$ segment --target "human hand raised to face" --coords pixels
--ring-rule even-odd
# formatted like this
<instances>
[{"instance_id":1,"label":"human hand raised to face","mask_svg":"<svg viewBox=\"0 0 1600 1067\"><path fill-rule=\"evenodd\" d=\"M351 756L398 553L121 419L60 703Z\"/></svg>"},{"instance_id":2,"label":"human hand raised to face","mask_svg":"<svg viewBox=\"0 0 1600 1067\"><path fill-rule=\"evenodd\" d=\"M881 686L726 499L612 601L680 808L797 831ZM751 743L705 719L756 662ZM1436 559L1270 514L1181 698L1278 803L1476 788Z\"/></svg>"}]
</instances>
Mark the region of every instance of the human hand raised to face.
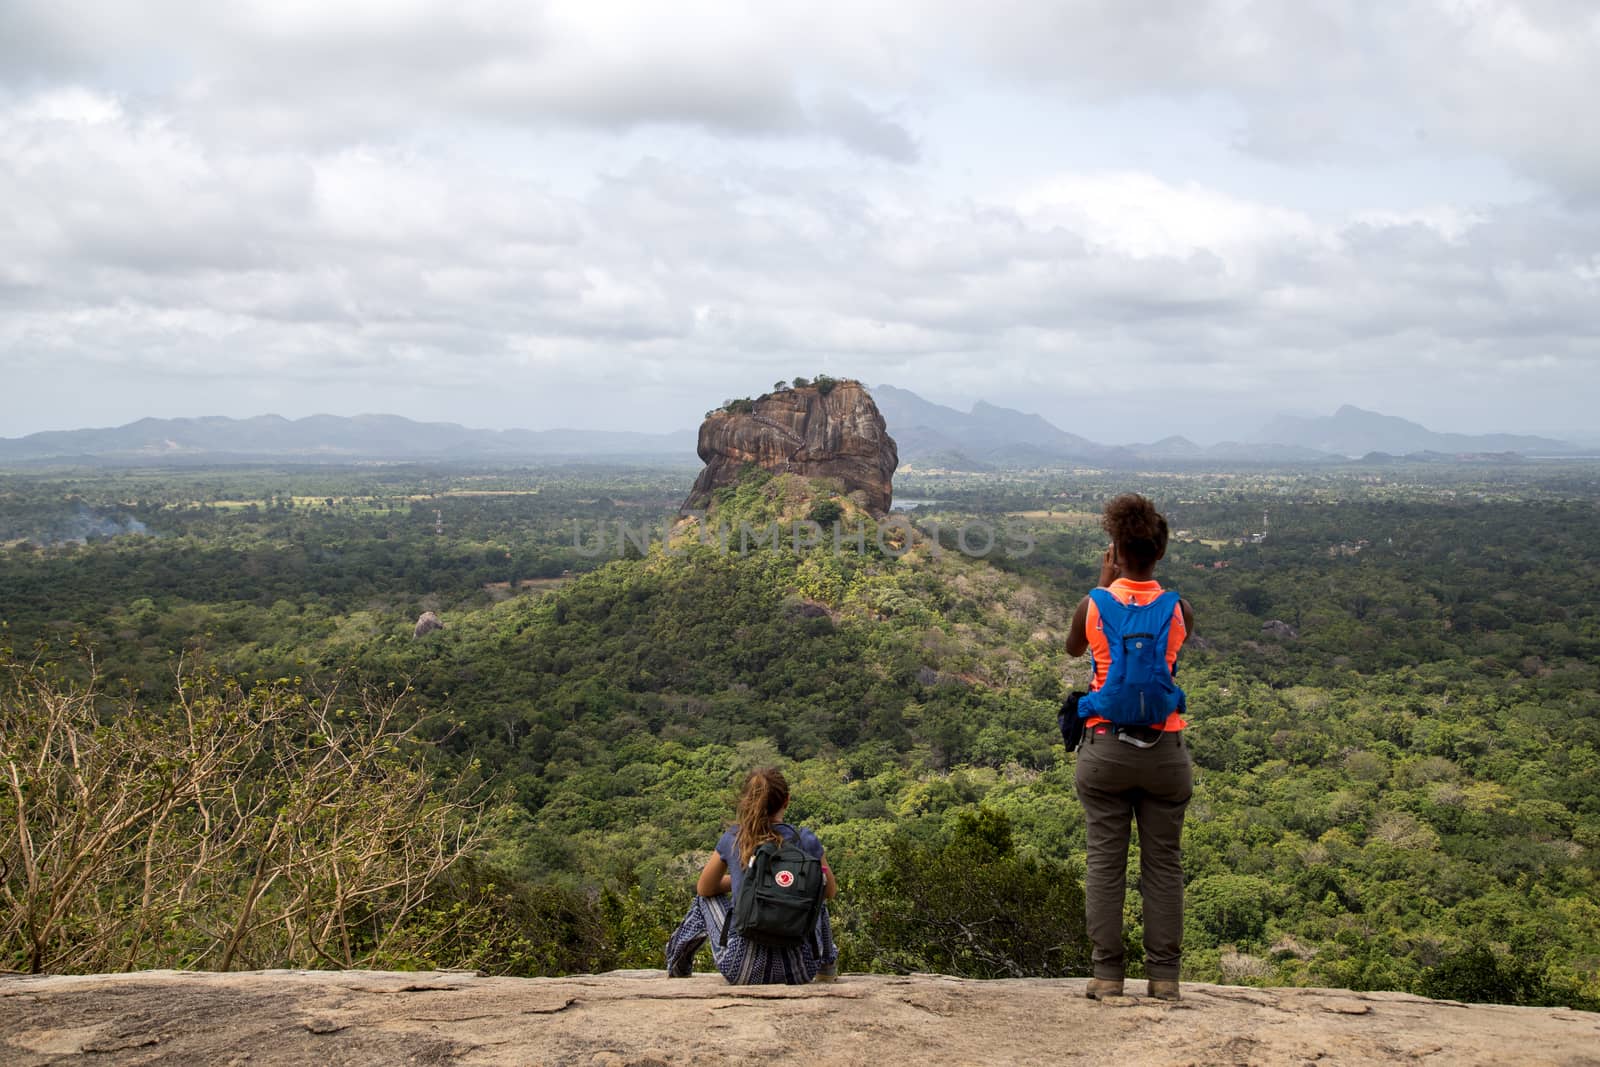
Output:
<instances>
[{"instance_id":1,"label":"human hand raised to face","mask_svg":"<svg viewBox=\"0 0 1600 1067\"><path fill-rule=\"evenodd\" d=\"M1115 543L1111 543L1107 548L1102 558L1099 586L1104 587L1111 585L1122 574L1120 562Z\"/></svg>"}]
</instances>

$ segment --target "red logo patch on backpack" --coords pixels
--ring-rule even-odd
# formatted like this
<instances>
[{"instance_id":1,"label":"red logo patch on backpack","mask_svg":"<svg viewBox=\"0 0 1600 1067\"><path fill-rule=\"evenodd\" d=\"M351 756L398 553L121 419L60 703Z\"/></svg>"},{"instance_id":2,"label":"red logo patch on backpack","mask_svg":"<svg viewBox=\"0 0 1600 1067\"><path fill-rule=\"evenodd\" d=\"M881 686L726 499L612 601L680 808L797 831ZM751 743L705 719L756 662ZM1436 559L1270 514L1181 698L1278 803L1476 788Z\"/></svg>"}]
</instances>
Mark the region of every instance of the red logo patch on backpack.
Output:
<instances>
[{"instance_id":1,"label":"red logo patch on backpack","mask_svg":"<svg viewBox=\"0 0 1600 1067\"><path fill-rule=\"evenodd\" d=\"M793 885L795 878L793 872L786 870L781 870L774 875L774 880L777 885L782 888L788 888Z\"/></svg>"}]
</instances>

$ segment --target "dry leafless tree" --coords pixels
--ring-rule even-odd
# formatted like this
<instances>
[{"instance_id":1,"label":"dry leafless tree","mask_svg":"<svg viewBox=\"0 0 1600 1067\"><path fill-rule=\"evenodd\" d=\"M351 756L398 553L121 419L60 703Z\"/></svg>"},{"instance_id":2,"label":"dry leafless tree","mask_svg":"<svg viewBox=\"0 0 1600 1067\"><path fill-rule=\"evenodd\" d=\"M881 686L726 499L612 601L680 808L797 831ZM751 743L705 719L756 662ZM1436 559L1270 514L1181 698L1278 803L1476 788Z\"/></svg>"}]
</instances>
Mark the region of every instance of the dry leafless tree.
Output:
<instances>
[{"instance_id":1,"label":"dry leafless tree","mask_svg":"<svg viewBox=\"0 0 1600 1067\"><path fill-rule=\"evenodd\" d=\"M356 967L426 953L425 924L412 923L439 877L474 847L481 808L475 799L439 789L425 766L406 689L374 691L337 682L315 687L289 680L247 688L198 667L180 668L174 699L165 709L106 699L91 668L86 682L72 683L46 664L0 661L0 966L43 971L107 972L154 966L226 969L238 967Z\"/></svg>"}]
</instances>

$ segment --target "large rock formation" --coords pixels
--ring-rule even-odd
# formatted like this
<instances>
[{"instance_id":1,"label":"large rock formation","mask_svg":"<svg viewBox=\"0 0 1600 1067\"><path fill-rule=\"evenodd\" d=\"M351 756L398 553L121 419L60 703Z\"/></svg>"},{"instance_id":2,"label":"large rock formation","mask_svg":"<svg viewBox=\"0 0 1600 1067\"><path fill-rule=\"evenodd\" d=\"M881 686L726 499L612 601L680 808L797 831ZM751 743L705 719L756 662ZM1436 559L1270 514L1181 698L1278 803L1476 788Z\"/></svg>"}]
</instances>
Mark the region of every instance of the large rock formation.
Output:
<instances>
[{"instance_id":1,"label":"large rock formation","mask_svg":"<svg viewBox=\"0 0 1600 1067\"><path fill-rule=\"evenodd\" d=\"M684 510L706 507L715 488L734 483L747 463L770 471L841 480L847 493L861 492L866 509L879 518L888 512L892 496L892 475L899 462L895 443L886 430L885 421L864 386L856 380L838 380L825 387L814 385L785 389L756 398L750 410L724 410L712 412L700 427L697 452L706 465L685 502Z\"/></svg>"},{"instance_id":2,"label":"large rock formation","mask_svg":"<svg viewBox=\"0 0 1600 1067\"><path fill-rule=\"evenodd\" d=\"M1398 993L1187 985L1177 1005L1133 995L1100 1002L1085 1000L1083 979L962 980L935 976L847 976L829 985L735 987L713 973L668 980L661 971L545 979L481 978L462 973L278 972L192 974L169 971L107 976L0 977L0 1063L15 1067L71 1062L208 1067L221 1064L331 1065L439 1064L684 1065L803 1064L814 1066L905 1063L976 1064L1380 1064L1595 1064L1600 1046L1600 1015L1562 1009L1459 1005Z\"/></svg>"}]
</instances>

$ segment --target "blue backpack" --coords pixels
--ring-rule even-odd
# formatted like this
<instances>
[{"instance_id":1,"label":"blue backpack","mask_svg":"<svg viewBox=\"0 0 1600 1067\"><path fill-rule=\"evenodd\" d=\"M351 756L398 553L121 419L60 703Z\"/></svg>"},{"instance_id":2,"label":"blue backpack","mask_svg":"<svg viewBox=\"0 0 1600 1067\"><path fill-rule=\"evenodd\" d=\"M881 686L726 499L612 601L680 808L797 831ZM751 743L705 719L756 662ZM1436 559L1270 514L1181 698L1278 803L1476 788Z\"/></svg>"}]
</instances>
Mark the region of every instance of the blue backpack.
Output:
<instances>
[{"instance_id":1,"label":"blue backpack","mask_svg":"<svg viewBox=\"0 0 1600 1067\"><path fill-rule=\"evenodd\" d=\"M1176 684L1167 663L1170 624L1180 594L1168 589L1145 605L1122 604L1108 589L1096 588L1089 593L1098 610L1111 655L1103 687L1079 699L1078 712L1083 719L1095 714L1121 726L1157 726L1186 705L1185 694Z\"/></svg>"}]
</instances>

